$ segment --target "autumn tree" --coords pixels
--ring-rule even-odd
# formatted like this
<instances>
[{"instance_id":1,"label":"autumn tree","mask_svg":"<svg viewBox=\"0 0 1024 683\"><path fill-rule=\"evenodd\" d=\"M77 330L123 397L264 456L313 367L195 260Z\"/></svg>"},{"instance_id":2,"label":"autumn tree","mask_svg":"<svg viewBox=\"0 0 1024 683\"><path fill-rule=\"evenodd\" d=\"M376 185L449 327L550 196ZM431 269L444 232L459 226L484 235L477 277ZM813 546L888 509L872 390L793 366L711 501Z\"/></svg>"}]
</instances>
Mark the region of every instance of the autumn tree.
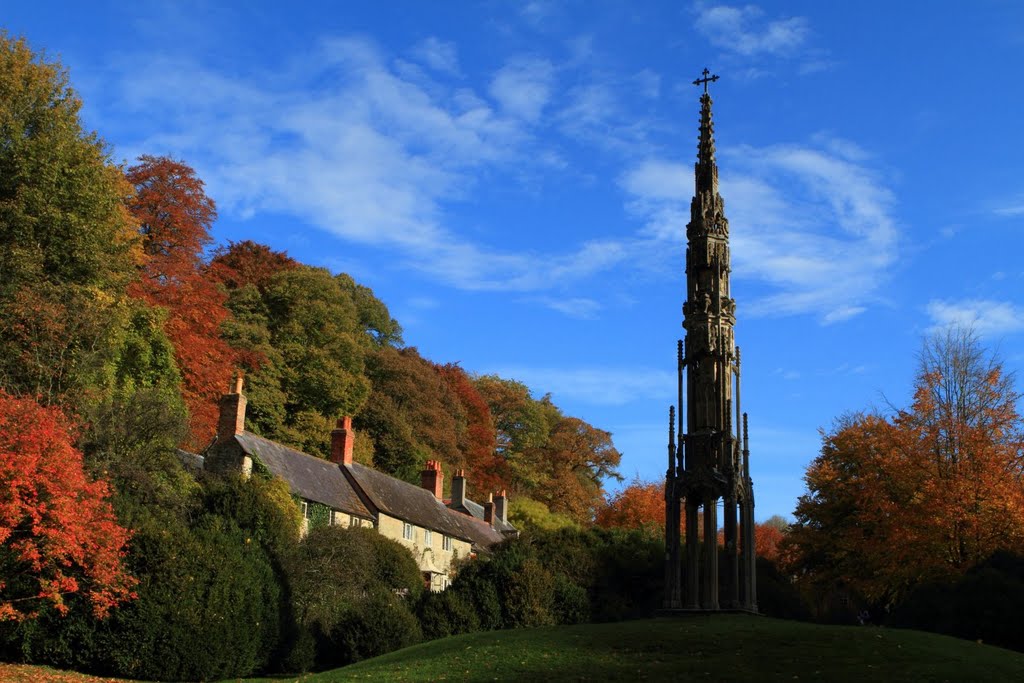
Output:
<instances>
[{"instance_id":1,"label":"autumn tree","mask_svg":"<svg viewBox=\"0 0 1024 683\"><path fill-rule=\"evenodd\" d=\"M84 131L80 118L81 103L62 66L34 54L24 41L0 35L0 275L0 387L73 410L111 386L125 327L133 310L124 300L124 289L134 276L141 253L123 202L132 190L119 169L111 163L104 143L93 133Z\"/></svg>"},{"instance_id":2,"label":"autumn tree","mask_svg":"<svg viewBox=\"0 0 1024 683\"><path fill-rule=\"evenodd\" d=\"M812 462L805 477L809 492L801 497L783 549L793 569L818 586L842 583L872 601L892 603L913 586L929 579L961 574L1000 548L1019 549L1024 541L1024 486L1022 480L1021 418L1015 409L1019 396L997 357L986 352L970 330L953 329L928 339L923 347L911 405L888 418L877 414L857 414L842 419L824 436L821 454Z\"/></svg>"},{"instance_id":3,"label":"autumn tree","mask_svg":"<svg viewBox=\"0 0 1024 683\"><path fill-rule=\"evenodd\" d=\"M168 310L165 328L174 345L176 359L182 375L182 393L190 414L190 447L201 448L208 443L216 429L217 412L216 403L234 372L235 358L233 352L221 335L221 327L230 314L225 305L227 296L207 274L202 250L211 242L210 230L216 217L215 203L205 194L204 184L191 167L174 159L146 155L126 171L126 177L136 190L129 207L141 237L144 256L138 280L130 291L150 304Z\"/></svg>"},{"instance_id":4,"label":"autumn tree","mask_svg":"<svg viewBox=\"0 0 1024 683\"><path fill-rule=\"evenodd\" d=\"M757 556L773 562L778 562L780 558L780 547L789 528L788 522L782 516L776 515L763 522L755 524L755 552Z\"/></svg>"},{"instance_id":5,"label":"autumn tree","mask_svg":"<svg viewBox=\"0 0 1024 683\"><path fill-rule=\"evenodd\" d=\"M636 476L628 485L610 496L604 504L598 509L595 521L597 525L606 528L625 528L629 529L656 528L665 529L665 498L664 483L656 481L645 481Z\"/></svg>"},{"instance_id":6,"label":"autumn tree","mask_svg":"<svg viewBox=\"0 0 1024 683\"><path fill-rule=\"evenodd\" d=\"M409 481L417 481L425 460L436 459L452 467L465 467L457 439L457 413L461 407L456 397L430 361L423 358L414 347L399 349L384 347L367 356L367 373L373 388L365 407L357 417L356 427L365 431L374 443L374 463L377 468Z\"/></svg>"},{"instance_id":7,"label":"autumn tree","mask_svg":"<svg viewBox=\"0 0 1024 683\"><path fill-rule=\"evenodd\" d=\"M258 434L287 443L308 453L325 456L329 452L330 432L339 416L359 414L370 395L371 383L367 375L367 358L400 338L401 329L369 289L355 284L349 276L299 264L286 255L250 242L241 242L217 253L211 265L211 274L228 290L228 307L234 316L224 324L224 335L246 373L249 408L247 424Z\"/></svg>"},{"instance_id":8,"label":"autumn tree","mask_svg":"<svg viewBox=\"0 0 1024 683\"><path fill-rule=\"evenodd\" d=\"M566 514L579 523L590 523L602 499L604 479L620 479L617 468L621 457L607 431L598 429L578 418L564 415L547 394L535 400L524 383L493 376L478 377L475 385L488 402L497 432L497 453L507 467L509 488L518 495L524 495L544 504L553 512Z\"/></svg>"},{"instance_id":9,"label":"autumn tree","mask_svg":"<svg viewBox=\"0 0 1024 683\"><path fill-rule=\"evenodd\" d=\"M66 597L77 592L86 595L96 616L102 617L113 607L133 597L132 588L136 582L121 563L129 533L118 524L108 500L107 485L101 481L89 481L84 472L81 454L72 445L73 435L57 408L43 408L31 400L15 398L0 390L0 499L0 621L33 619L48 607L67 613Z\"/></svg>"},{"instance_id":10,"label":"autumn tree","mask_svg":"<svg viewBox=\"0 0 1024 683\"><path fill-rule=\"evenodd\" d=\"M457 364L434 365L437 371L457 401L456 428L457 444L472 491L485 492L497 491L506 486L508 475L503 459L497 454L497 433L488 404L467 372Z\"/></svg>"},{"instance_id":11,"label":"autumn tree","mask_svg":"<svg viewBox=\"0 0 1024 683\"><path fill-rule=\"evenodd\" d=\"M248 240L238 242L229 242L227 247L218 247L211 262L211 269L217 281L224 285L231 292L251 286L261 293L265 291L273 277L283 271L297 268L300 264L282 251L275 251L264 245Z\"/></svg>"}]
</instances>

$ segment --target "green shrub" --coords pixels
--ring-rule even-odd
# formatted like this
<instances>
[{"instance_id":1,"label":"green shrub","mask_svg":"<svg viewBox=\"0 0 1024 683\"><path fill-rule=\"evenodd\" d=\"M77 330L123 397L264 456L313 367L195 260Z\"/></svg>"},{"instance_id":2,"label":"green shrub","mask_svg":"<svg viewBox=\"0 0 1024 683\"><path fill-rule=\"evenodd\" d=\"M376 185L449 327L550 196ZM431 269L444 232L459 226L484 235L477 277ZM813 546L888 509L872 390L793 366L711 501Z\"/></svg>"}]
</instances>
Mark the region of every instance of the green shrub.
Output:
<instances>
[{"instance_id":1,"label":"green shrub","mask_svg":"<svg viewBox=\"0 0 1024 683\"><path fill-rule=\"evenodd\" d=\"M757 561L757 600L759 612L767 616L776 618L802 620L807 621L811 620L811 611L804 597L797 588L795 584L782 574L774 563L758 556Z\"/></svg>"},{"instance_id":2,"label":"green shrub","mask_svg":"<svg viewBox=\"0 0 1024 683\"><path fill-rule=\"evenodd\" d=\"M430 640L480 630L481 623L473 604L459 591L451 589L441 592L426 592L419 604L417 614L424 638Z\"/></svg>"},{"instance_id":3,"label":"green shrub","mask_svg":"<svg viewBox=\"0 0 1024 683\"><path fill-rule=\"evenodd\" d=\"M402 598L389 591L378 588L344 610L329 633L324 634L326 647L318 648L317 667L323 669L331 669L406 647L419 642L421 634L418 622Z\"/></svg>"},{"instance_id":4,"label":"green shrub","mask_svg":"<svg viewBox=\"0 0 1024 683\"><path fill-rule=\"evenodd\" d=\"M192 529L172 519L153 518L152 523L136 530L127 562L140 580L138 598L114 612L107 620L98 621L84 610L66 619L53 616L8 632L4 649L17 652L21 660L106 675L154 680L201 680L245 676L264 668L278 641L281 605L279 588L267 553L230 520L206 514Z\"/></svg>"},{"instance_id":5,"label":"green shrub","mask_svg":"<svg viewBox=\"0 0 1024 683\"><path fill-rule=\"evenodd\" d=\"M963 577L945 582L934 582L923 585L912 591L894 611L888 622L892 625L931 631L1009 648L1024 652L1024 622L1019 618L1024 610L1024 557L1005 552L997 552L992 557L969 570Z\"/></svg>"},{"instance_id":6,"label":"green shrub","mask_svg":"<svg viewBox=\"0 0 1024 683\"><path fill-rule=\"evenodd\" d=\"M371 529L357 528L324 527L312 530L285 560L285 567L297 626L301 631L291 639L290 650L284 658L295 666L309 666L308 651L311 639L316 655L312 658L317 668L338 666L415 642L421 636L410 606L416 604L423 587L421 575L411 554L403 547ZM394 628L394 634L377 642L360 640L378 638L380 630Z\"/></svg>"}]
</instances>

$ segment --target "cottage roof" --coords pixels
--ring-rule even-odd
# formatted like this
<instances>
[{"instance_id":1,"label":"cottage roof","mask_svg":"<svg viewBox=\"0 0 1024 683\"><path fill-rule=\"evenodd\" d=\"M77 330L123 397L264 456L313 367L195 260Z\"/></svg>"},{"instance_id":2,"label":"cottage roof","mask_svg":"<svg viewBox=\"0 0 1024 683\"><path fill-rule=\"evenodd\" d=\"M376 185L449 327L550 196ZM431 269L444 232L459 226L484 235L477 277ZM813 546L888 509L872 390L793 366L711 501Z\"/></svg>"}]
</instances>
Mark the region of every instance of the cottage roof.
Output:
<instances>
[{"instance_id":1,"label":"cottage roof","mask_svg":"<svg viewBox=\"0 0 1024 683\"><path fill-rule=\"evenodd\" d=\"M452 509L462 512L482 522L485 518L483 506L467 498L463 500L463 505L459 506L452 506ZM494 529L501 533L514 533L517 531L515 527L508 523L503 521L495 514L493 518L494 520Z\"/></svg>"},{"instance_id":2,"label":"cottage roof","mask_svg":"<svg viewBox=\"0 0 1024 683\"><path fill-rule=\"evenodd\" d=\"M189 471L195 473L204 469L204 456L180 449L175 448L175 454L184 467Z\"/></svg>"},{"instance_id":3,"label":"cottage roof","mask_svg":"<svg viewBox=\"0 0 1024 683\"><path fill-rule=\"evenodd\" d=\"M287 482L293 494L343 512L365 518L372 518L372 514L363 503L359 496L342 472L338 464L309 455L246 431L234 437L246 454L259 460L273 475L281 477Z\"/></svg>"},{"instance_id":4,"label":"cottage roof","mask_svg":"<svg viewBox=\"0 0 1024 683\"><path fill-rule=\"evenodd\" d=\"M502 535L486 524L452 511L430 491L357 463L347 466L356 483L378 509L387 514L411 523L463 539L481 547L487 547L502 540Z\"/></svg>"},{"instance_id":5,"label":"cottage roof","mask_svg":"<svg viewBox=\"0 0 1024 683\"><path fill-rule=\"evenodd\" d=\"M481 519L478 519L453 510L449 509L449 514L456 518L457 522L464 530L468 534L473 545L479 548L486 549L495 544L504 540L504 536L500 531Z\"/></svg>"}]
</instances>

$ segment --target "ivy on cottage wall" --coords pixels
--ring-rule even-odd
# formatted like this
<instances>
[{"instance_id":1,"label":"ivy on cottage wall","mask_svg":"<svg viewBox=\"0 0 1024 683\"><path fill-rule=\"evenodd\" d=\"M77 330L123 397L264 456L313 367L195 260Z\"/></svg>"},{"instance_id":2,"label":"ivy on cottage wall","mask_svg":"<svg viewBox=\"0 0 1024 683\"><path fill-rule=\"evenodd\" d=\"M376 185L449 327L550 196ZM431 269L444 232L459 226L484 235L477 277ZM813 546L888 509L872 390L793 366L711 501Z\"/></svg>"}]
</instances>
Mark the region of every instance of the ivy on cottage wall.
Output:
<instances>
[{"instance_id":1,"label":"ivy on cottage wall","mask_svg":"<svg viewBox=\"0 0 1024 683\"><path fill-rule=\"evenodd\" d=\"M297 506L301 509L303 501L307 506L307 530L310 531L314 529L330 526L331 516L331 508L323 504L311 501L305 500L298 496L292 495Z\"/></svg>"}]
</instances>

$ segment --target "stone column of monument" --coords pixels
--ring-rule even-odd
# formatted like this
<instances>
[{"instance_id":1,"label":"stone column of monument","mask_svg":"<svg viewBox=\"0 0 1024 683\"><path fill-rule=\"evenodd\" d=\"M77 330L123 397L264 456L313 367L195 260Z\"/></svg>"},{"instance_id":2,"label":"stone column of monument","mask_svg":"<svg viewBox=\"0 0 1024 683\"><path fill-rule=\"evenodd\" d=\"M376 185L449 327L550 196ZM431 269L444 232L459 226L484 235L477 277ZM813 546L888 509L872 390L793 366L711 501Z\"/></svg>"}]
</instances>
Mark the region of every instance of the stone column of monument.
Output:
<instances>
[{"instance_id":1,"label":"stone column of monument","mask_svg":"<svg viewBox=\"0 0 1024 683\"><path fill-rule=\"evenodd\" d=\"M682 559L677 547L666 547L666 608L711 610L744 608L756 611L753 534L753 497L750 483L748 451L740 438L739 353L734 343L735 303L730 294L730 262L728 222L724 214L724 201L719 193L711 104L706 85L718 79L705 75L693 83L703 86L697 162L695 166L695 189L687 231L686 272L687 292L683 307L685 340L679 355L680 395L679 445L676 449L672 424L670 428L670 466L666 478L666 524L672 524L680 514L679 498L685 499L685 553ZM725 584L719 590L718 501L722 499L726 565ZM678 543L678 533L666 532L666 544ZM703 515L703 543L699 531L699 515ZM683 560L682 572L671 565ZM672 452L676 453L675 472L671 465Z\"/></svg>"}]
</instances>

